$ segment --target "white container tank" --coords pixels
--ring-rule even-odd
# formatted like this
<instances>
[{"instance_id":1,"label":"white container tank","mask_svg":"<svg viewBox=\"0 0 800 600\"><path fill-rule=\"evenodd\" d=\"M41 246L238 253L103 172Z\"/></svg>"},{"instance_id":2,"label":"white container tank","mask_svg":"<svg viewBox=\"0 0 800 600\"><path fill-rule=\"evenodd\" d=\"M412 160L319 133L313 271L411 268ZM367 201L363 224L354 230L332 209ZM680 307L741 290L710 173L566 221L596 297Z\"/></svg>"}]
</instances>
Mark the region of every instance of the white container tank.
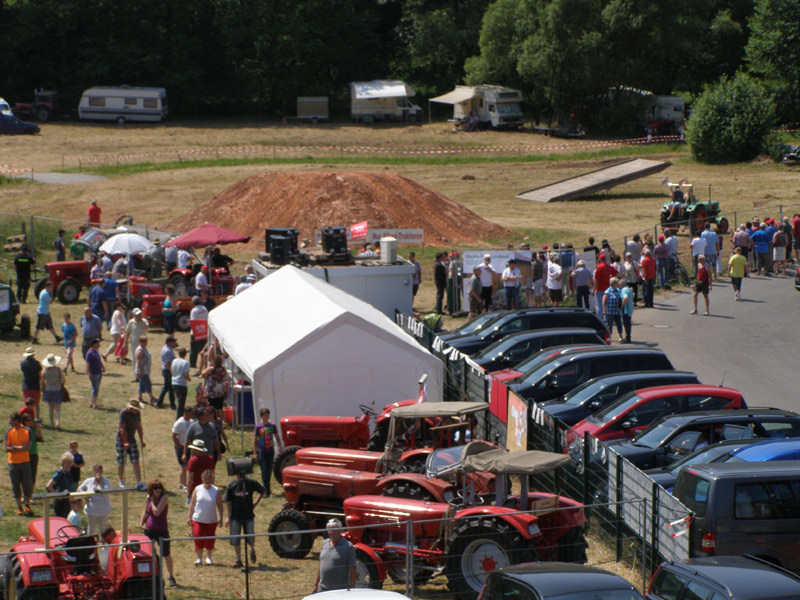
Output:
<instances>
[{"instance_id":1,"label":"white container tank","mask_svg":"<svg viewBox=\"0 0 800 600\"><path fill-rule=\"evenodd\" d=\"M384 264L394 264L397 260L397 239L393 237L383 237L380 241L380 262Z\"/></svg>"}]
</instances>

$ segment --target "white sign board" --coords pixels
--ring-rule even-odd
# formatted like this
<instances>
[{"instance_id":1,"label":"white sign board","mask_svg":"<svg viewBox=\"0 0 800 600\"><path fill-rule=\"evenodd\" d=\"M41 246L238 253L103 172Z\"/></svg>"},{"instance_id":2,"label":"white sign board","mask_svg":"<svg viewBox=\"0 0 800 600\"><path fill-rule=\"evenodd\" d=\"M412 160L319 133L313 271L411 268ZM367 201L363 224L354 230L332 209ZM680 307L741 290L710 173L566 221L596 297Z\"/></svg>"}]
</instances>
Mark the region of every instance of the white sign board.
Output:
<instances>
[{"instance_id":1,"label":"white sign board","mask_svg":"<svg viewBox=\"0 0 800 600\"><path fill-rule=\"evenodd\" d=\"M397 240L398 244L405 244L422 245L424 242L424 229L369 229L367 240L371 243L378 244L383 237L393 237Z\"/></svg>"},{"instance_id":2,"label":"white sign board","mask_svg":"<svg viewBox=\"0 0 800 600\"><path fill-rule=\"evenodd\" d=\"M463 302L462 306L469 307L469 302L468 289L469 281L475 267L483 264L483 259L484 255L491 255L490 264L498 274L502 274L503 270L507 267L509 259L513 258L519 261L530 262L532 257L532 251L512 251L506 250L502 251L490 250L467 250L462 252L463 261L462 274L462 288Z\"/></svg>"}]
</instances>

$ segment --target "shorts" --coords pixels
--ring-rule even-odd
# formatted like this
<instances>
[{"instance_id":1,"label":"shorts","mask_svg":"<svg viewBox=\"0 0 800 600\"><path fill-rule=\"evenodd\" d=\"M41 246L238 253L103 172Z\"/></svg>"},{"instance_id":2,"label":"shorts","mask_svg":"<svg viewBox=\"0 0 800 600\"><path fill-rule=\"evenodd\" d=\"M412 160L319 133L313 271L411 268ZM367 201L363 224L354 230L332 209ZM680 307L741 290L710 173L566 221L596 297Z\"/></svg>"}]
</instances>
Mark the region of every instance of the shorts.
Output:
<instances>
[{"instance_id":1,"label":"shorts","mask_svg":"<svg viewBox=\"0 0 800 600\"><path fill-rule=\"evenodd\" d=\"M731 277L731 281L733 289L737 292L741 291L742 278L740 277Z\"/></svg>"},{"instance_id":2,"label":"shorts","mask_svg":"<svg viewBox=\"0 0 800 600\"><path fill-rule=\"evenodd\" d=\"M186 466L188 462L188 456L185 461L183 458L183 447L174 446L174 449L176 456L178 464L182 467Z\"/></svg>"},{"instance_id":3,"label":"shorts","mask_svg":"<svg viewBox=\"0 0 800 600\"><path fill-rule=\"evenodd\" d=\"M540 297L544 295L544 280L537 280L533 282L533 293L535 297Z\"/></svg>"},{"instance_id":4,"label":"shorts","mask_svg":"<svg viewBox=\"0 0 800 600\"><path fill-rule=\"evenodd\" d=\"M475 299L470 293L469 298L469 308L470 312L475 314L480 313L483 306L483 299Z\"/></svg>"},{"instance_id":5,"label":"shorts","mask_svg":"<svg viewBox=\"0 0 800 600\"><path fill-rule=\"evenodd\" d=\"M696 280L695 283L695 291L704 295L708 295L709 291L709 284L708 282Z\"/></svg>"},{"instance_id":6,"label":"shorts","mask_svg":"<svg viewBox=\"0 0 800 600\"><path fill-rule=\"evenodd\" d=\"M139 379L138 392L139 395L145 394L152 395L152 383L149 375L138 375Z\"/></svg>"},{"instance_id":7,"label":"shorts","mask_svg":"<svg viewBox=\"0 0 800 600\"><path fill-rule=\"evenodd\" d=\"M223 397L215 398L207 397L208 404L214 408L215 408L221 418L221 412L223 409L226 398L224 395Z\"/></svg>"},{"instance_id":8,"label":"shorts","mask_svg":"<svg viewBox=\"0 0 800 600\"><path fill-rule=\"evenodd\" d=\"M230 543L232 546L239 547L241 542L241 538L240 536L243 529L245 535L254 535L254 520L252 519L246 521L238 520L232 518L229 523L230 539ZM250 539L247 543L254 545L254 539Z\"/></svg>"},{"instance_id":9,"label":"shorts","mask_svg":"<svg viewBox=\"0 0 800 600\"><path fill-rule=\"evenodd\" d=\"M218 523L216 521L211 523L203 523L192 520L192 534L194 538L213 536L215 535ZM213 550L215 545L215 539L195 539L194 544L196 550L205 548L206 549Z\"/></svg>"},{"instance_id":10,"label":"shorts","mask_svg":"<svg viewBox=\"0 0 800 600\"><path fill-rule=\"evenodd\" d=\"M37 314L37 320L35 330L40 331L48 330L53 329L53 325L51 316L48 312L48 314Z\"/></svg>"},{"instance_id":11,"label":"shorts","mask_svg":"<svg viewBox=\"0 0 800 600\"><path fill-rule=\"evenodd\" d=\"M120 435L118 434L115 441L117 464L120 466L124 466L125 462L125 456L126 452L131 463L134 464L139 462L139 453L137 444L135 440L133 440L129 443L129 447L125 449Z\"/></svg>"},{"instance_id":12,"label":"shorts","mask_svg":"<svg viewBox=\"0 0 800 600\"><path fill-rule=\"evenodd\" d=\"M563 300L563 293L562 289L548 289L549 298L553 302L559 302Z\"/></svg>"},{"instance_id":13,"label":"shorts","mask_svg":"<svg viewBox=\"0 0 800 600\"><path fill-rule=\"evenodd\" d=\"M161 556L165 558L170 556L170 550L169 531L157 531L149 529L144 530L145 535L153 541L157 543L161 539L166 540L162 542L163 553Z\"/></svg>"},{"instance_id":14,"label":"shorts","mask_svg":"<svg viewBox=\"0 0 800 600\"><path fill-rule=\"evenodd\" d=\"M22 395L24 400L30 398L34 399L37 407L40 403L41 395L41 390L34 390L22 389Z\"/></svg>"}]
</instances>

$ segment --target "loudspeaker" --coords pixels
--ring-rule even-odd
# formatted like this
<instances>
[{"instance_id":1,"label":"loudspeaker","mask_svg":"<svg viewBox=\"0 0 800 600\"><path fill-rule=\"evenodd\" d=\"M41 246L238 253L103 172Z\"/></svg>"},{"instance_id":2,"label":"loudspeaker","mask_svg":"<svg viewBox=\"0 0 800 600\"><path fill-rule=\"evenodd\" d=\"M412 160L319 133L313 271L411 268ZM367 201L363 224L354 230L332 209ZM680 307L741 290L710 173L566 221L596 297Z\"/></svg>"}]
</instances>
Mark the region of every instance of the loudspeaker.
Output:
<instances>
[{"instance_id":1,"label":"loudspeaker","mask_svg":"<svg viewBox=\"0 0 800 600\"><path fill-rule=\"evenodd\" d=\"M329 254L348 253L347 240L347 236L345 227L341 226L330 226L322 228L322 251Z\"/></svg>"},{"instance_id":2,"label":"loudspeaker","mask_svg":"<svg viewBox=\"0 0 800 600\"><path fill-rule=\"evenodd\" d=\"M265 228L265 251L270 254L271 250L271 240L273 236L282 236L290 239L289 254L296 254L298 251L298 244L299 230L295 228Z\"/></svg>"},{"instance_id":3,"label":"loudspeaker","mask_svg":"<svg viewBox=\"0 0 800 600\"><path fill-rule=\"evenodd\" d=\"M285 265L289 263L291 258L291 250L292 238L285 236L272 235L270 239L270 263L277 265Z\"/></svg>"},{"instance_id":4,"label":"loudspeaker","mask_svg":"<svg viewBox=\"0 0 800 600\"><path fill-rule=\"evenodd\" d=\"M226 460L226 467L228 476L234 476L239 473L247 475L253 472L254 459L250 457L245 457L243 458L230 458Z\"/></svg>"}]
</instances>

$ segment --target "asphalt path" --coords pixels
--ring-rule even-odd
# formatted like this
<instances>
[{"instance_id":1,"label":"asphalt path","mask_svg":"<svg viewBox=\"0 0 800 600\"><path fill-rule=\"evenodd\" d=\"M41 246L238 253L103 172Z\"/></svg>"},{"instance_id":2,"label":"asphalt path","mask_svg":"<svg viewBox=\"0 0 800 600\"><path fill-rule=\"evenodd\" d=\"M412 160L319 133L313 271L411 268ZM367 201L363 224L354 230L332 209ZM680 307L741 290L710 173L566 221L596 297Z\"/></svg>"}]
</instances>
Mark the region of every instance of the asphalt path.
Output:
<instances>
[{"instance_id":1,"label":"asphalt path","mask_svg":"<svg viewBox=\"0 0 800 600\"><path fill-rule=\"evenodd\" d=\"M797 350L800 339L800 295L794 288L794 271L790 269L791 276L752 276L743 280L742 301L736 302L728 277L714 282L710 295L710 315L705 317L702 295L698 295L698 314L691 316L692 296L691 291L667 292L656 299L654 309L637 308L633 315L632 341L658 347L666 353L676 369L694 371L705 384L723 384L740 390L750 406L767 406L800 411L800 380Z\"/></svg>"}]
</instances>

